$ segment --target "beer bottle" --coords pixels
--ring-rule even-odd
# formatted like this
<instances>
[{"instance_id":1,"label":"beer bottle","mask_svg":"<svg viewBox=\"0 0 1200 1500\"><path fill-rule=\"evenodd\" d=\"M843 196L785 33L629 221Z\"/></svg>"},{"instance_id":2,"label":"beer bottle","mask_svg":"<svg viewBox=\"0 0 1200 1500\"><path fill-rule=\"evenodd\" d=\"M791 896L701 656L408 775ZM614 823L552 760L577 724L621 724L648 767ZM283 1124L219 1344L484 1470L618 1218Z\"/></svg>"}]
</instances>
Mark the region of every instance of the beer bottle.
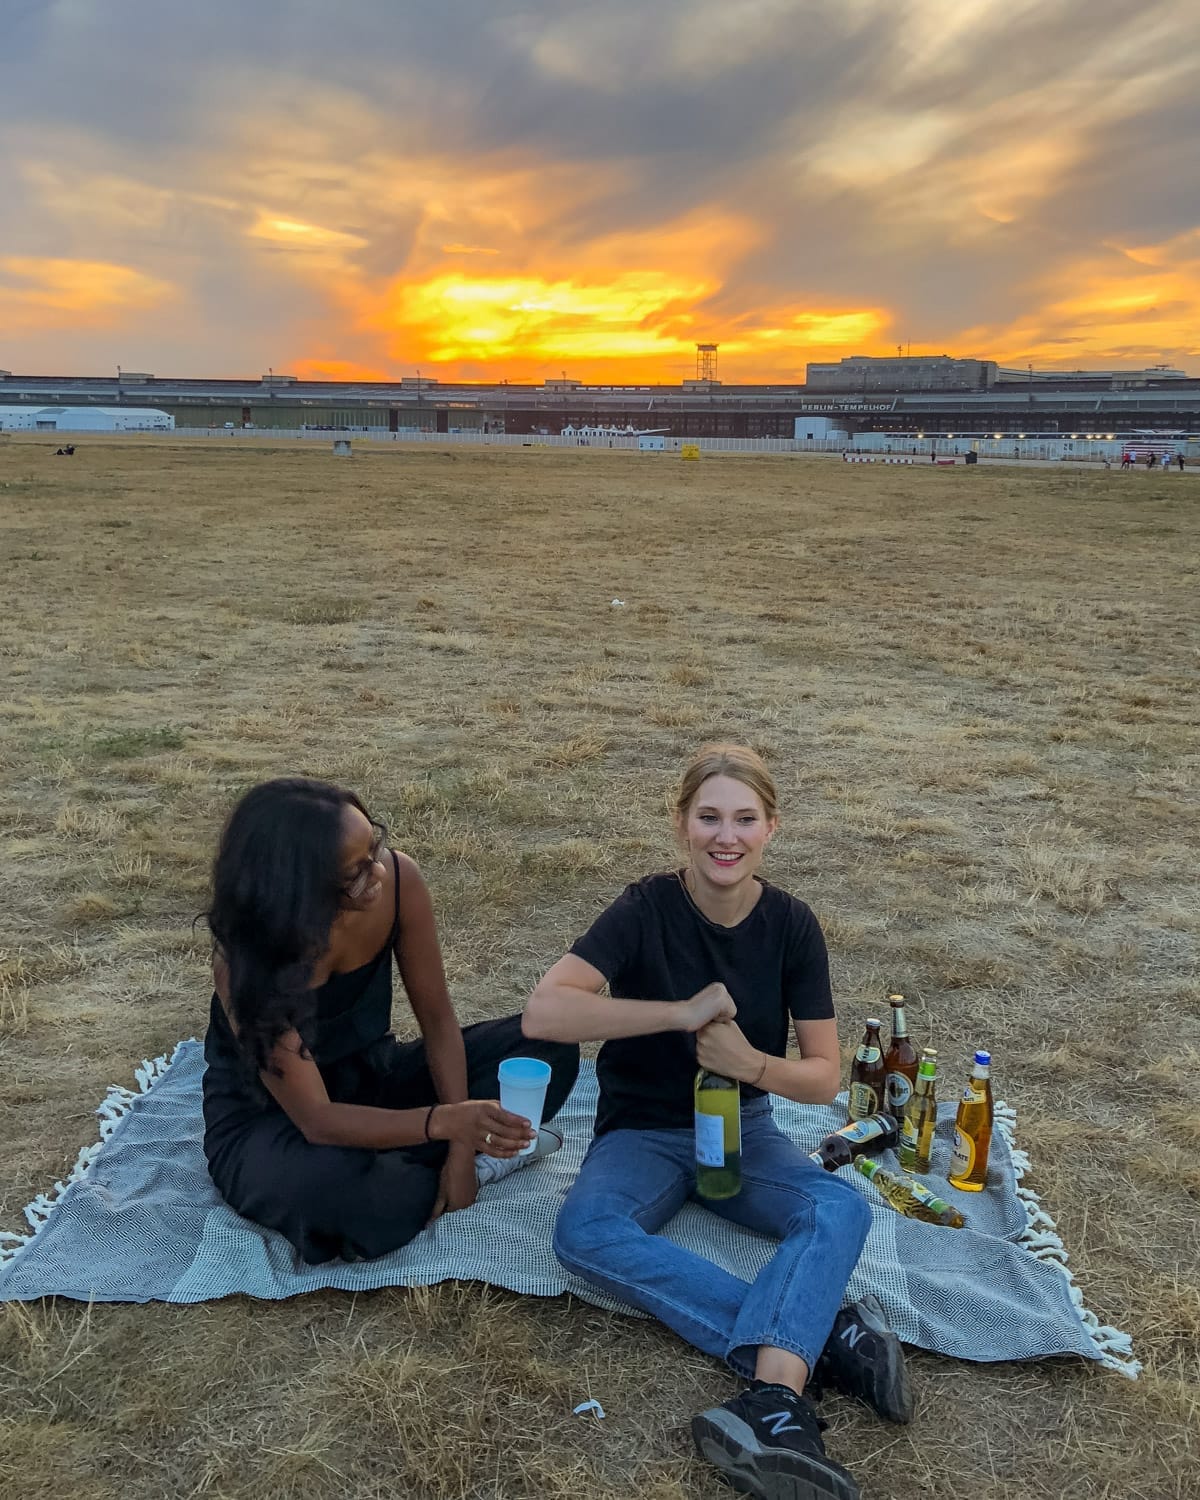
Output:
<instances>
[{"instance_id":1,"label":"beer bottle","mask_svg":"<svg viewBox=\"0 0 1200 1500\"><path fill-rule=\"evenodd\" d=\"M885 1071L880 1033L881 1021L868 1017L863 1038L855 1054L850 1073L848 1114L851 1122L862 1120L884 1109L885 1101Z\"/></svg>"},{"instance_id":2,"label":"beer bottle","mask_svg":"<svg viewBox=\"0 0 1200 1500\"><path fill-rule=\"evenodd\" d=\"M711 1199L726 1199L737 1195L741 1187L740 1089L738 1082L701 1067L697 1073L694 1087L696 1183L698 1195Z\"/></svg>"},{"instance_id":3,"label":"beer bottle","mask_svg":"<svg viewBox=\"0 0 1200 1500\"><path fill-rule=\"evenodd\" d=\"M903 995L893 993L888 997L892 1012L891 1043L885 1059L886 1089L886 1109L899 1120L915 1086L918 1070L918 1058L916 1050L908 1036Z\"/></svg>"},{"instance_id":4,"label":"beer bottle","mask_svg":"<svg viewBox=\"0 0 1200 1500\"><path fill-rule=\"evenodd\" d=\"M990 1054L986 1051L975 1051L973 1069L958 1105L954 1144L948 1181L956 1188L967 1191L981 1191L986 1182L988 1158L993 1124L993 1103L990 1079Z\"/></svg>"},{"instance_id":5,"label":"beer bottle","mask_svg":"<svg viewBox=\"0 0 1200 1500\"><path fill-rule=\"evenodd\" d=\"M900 1166L907 1172L929 1173L932 1146L937 1119L936 1084L936 1049L924 1048L922 1054L915 1091L905 1107L901 1129L898 1156Z\"/></svg>"},{"instance_id":6,"label":"beer bottle","mask_svg":"<svg viewBox=\"0 0 1200 1500\"><path fill-rule=\"evenodd\" d=\"M855 1160L855 1168L871 1181L888 1203L901 1214L921 1221L946 1227L961 1228L967 1224L964 1215L955 1207L934 1194L922 1184L883 1170L878 1163L863 1155Z\"/></svg>"},{"instance_id":7,"label":"beer bottle","mask_svg":"<svg viewBox=\"0 0 1200 1500\"><path fill-rule=\"evenodd\" d=\"M888 1114L878 1113L865 1119L853 1122L826 1136L810 1155L810 1159L830 1172L848 1164L857 1156L868 1149L886 1150L894 1147L898 1139L898 1122Z\"/></svg>"}]
</instances>

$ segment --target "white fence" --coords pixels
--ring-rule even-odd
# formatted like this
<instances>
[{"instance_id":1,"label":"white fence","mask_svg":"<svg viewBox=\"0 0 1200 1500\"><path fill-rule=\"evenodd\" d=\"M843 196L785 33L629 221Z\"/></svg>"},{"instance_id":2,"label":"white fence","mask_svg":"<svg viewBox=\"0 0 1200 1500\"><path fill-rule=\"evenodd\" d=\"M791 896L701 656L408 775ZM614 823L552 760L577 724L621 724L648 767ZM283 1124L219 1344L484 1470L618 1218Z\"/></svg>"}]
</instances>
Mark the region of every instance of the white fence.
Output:
<instances>
[{"instance_id":1,"label":"white fence","mask_svg":"<svg viewBox=\"0 0 1200 1500\"><path fill-rule=\"evenodd\" d=\"M1025 460L1120 463L1122 452L1181 452L1193 462L1200 458L1200 442L1154 438L1117 440L1053 438L1021 439L955 439L863 433L853 439L703 438L666 436L664 452L677 454L683 446L695 446L704 451L724 453L857 453L914 457L929 463L931 453L944 458L976 451L982 460L1012 462ZM576 436L485 433L477 429L445 432L404 429L394 432L378 428L300 429L270 428L176 428L173 436L214 440L297 440L331 445L335 440L348 438L355 442L538 448L563 448L638 451L639 434Z\"/></svg>"}]
</instances>

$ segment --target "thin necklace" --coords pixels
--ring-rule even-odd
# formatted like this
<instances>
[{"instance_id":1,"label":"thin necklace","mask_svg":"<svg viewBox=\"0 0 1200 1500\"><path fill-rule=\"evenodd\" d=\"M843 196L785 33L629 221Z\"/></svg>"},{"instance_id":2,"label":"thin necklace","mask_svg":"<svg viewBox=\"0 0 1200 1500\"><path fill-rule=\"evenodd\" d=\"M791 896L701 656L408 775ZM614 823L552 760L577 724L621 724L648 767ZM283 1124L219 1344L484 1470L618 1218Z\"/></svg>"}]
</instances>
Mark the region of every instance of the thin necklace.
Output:
<instances>
[{"instance_id":1,"label":"thin necklace","mask_svg":"<svg viewBox=\"0 0 1200 1500\"><path fill-rule=\"evenodd\" d=\"M748 916L757 904L757 900L738 918L736 922L728 926L712 920L700 907L688 887L684 871L676 870L676 877L688 903L695 913L710 927L718 931L727 932L740 925Z\"/></svg>"}]
</instances>

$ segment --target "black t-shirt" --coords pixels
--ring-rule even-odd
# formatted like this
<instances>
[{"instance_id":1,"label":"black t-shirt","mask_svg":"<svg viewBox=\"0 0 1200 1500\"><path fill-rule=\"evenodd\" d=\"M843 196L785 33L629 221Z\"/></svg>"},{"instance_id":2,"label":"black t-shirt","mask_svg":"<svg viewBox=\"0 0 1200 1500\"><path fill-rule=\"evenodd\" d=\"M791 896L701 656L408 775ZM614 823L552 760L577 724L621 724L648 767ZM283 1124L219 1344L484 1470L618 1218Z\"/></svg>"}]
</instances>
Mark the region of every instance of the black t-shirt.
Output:
<instances>
[{"instance_id":1,"label":"black t-shirt","mask_svg":"<svg viewBox=\"0 0 1200 1500\"><path fill-rule=\"evenodd\" d=\"M711 983L723 982L737 1005L737 1023L754 1048L781 1058L786 1052L789 1016L800 1021L834 1016L824 936L808 905L762 880L762 894L752 911L731 929L711 922L698 910L676 873L650 875L628 887L569 950L605 975L613 998L664 1001L686 1000ZM665 1032L605 1042L596 1061L600 1092L595 1130L598 1135L617 1128L692 1128L694 1110L695 1036L687 1033ZM763 1090L742 1084L742 1099L761 1097Z\"/></svg>"}]
</instances>

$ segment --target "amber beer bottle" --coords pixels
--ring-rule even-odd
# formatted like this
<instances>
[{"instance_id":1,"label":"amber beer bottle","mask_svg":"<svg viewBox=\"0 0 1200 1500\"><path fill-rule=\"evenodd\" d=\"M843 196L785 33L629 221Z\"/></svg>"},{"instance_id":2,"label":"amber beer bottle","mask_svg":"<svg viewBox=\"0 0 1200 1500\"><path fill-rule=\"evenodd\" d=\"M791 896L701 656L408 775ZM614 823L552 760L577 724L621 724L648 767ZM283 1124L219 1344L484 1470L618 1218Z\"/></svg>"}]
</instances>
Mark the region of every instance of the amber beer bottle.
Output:
<instances>
[{"instance_id":1,"label":"amber beer bottle","mask_svg":"<svg viewBox=\"0 0 1200 1500\"><path fill-rule=\"evenodd\" d=\"M901 1130L898 1157L901 1167L908 1172L926 1173L930 1171L932 1144L937 1121L936 1082L936 1049L926 1048L922 1052L915 1091L905 1107Z\"/></svg>"},{"instance_id":2,"label":"amber beer bottle","mask_svg":"<svg viewBox=\"0 0 1200 1500\"><path fill-rule=\"evenodd\" d=\"M888 997L892 1012L891 1043L885 1059L886 1089L886 1107L889 1113L898 1119L902 1118L905 1107L914 1090L918 1072L918 1058L916 1050L908 1036L904 995L892 994Z\"/></svg>"},{"instance_id":3,"label":"amber beer bottle","mask_svg":"<svg viewBox=\"0 0 1200 1500\"><path fill-rule=\"evenodd\" d=\"M885 1070L880 1032L881 1021L868 1017L863 1038L855 1054L850 1073L848 1114L851 1121L863 1120L885 1108Z\"/></svg>"},{"instance_id":4,"label":"amber beer bottle","mask_svg":"<svg viewBox=\"0 0 1200 1500\"><path fill-rule=\"evenodd\" d=\"M980 1191L985 1186L993 1120L993 1103L990 1079L990 1053L976 1050L972 1072L959 1102L956 1120L955 1140L948 1179L953 1187L966 1191Z\"/></svg>"},{"instance_id":5,"label":"amber beer bottle","mask_svg":"<svg viewBox=\"0 0 1200 1500\"><path fill-rule=\"evenodd\" d=\"M810 1160L832 1172L850 1163L853 1159L867 1150L884 1150L894 1148L898 1139L898 1122L888 1114L879 1113L862 1120L853 1122L826 1136L809 1156Z\"/></svg>"}]
</instances>

